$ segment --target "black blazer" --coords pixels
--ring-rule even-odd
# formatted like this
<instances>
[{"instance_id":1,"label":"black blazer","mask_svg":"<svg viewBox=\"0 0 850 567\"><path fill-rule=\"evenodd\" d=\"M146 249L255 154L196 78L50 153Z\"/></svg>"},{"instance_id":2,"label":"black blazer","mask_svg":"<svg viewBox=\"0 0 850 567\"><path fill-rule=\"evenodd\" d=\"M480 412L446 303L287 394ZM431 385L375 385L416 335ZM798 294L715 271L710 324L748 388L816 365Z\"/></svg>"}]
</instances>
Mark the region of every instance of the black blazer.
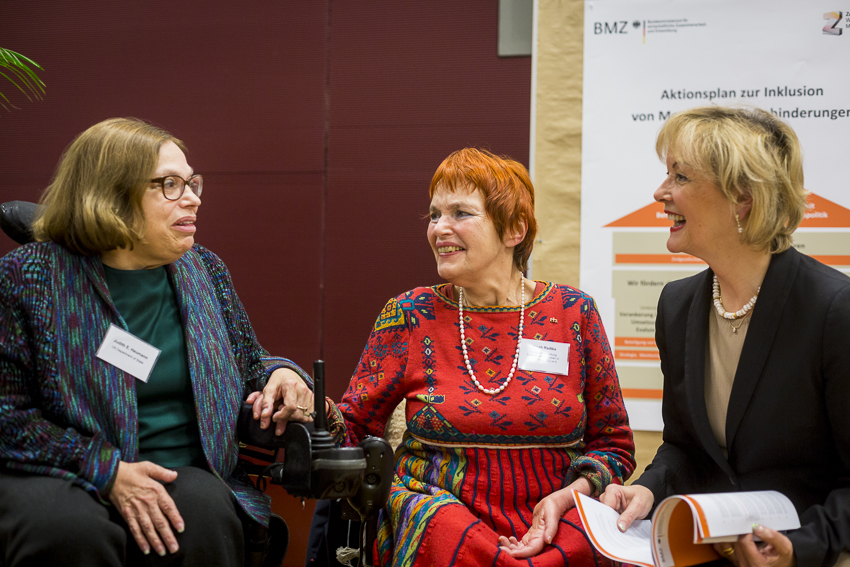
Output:
<instances>
[{"instance_id":1,"label":"black blazer","mask_svg":"<svg viewBox=\"0 0 850 567\"><path fill-rule=\"evenodd\" d=\"M671 494L776 489L790 498L800 514L802 527L790 534L799 567L826 567L833 564L842 548L850 549L850 277L791 249L772 258L754 309L733 384L726 423L728 458L724 458L708 422L704 391L704 376L713 274L711 270L665 285L658 303L656 335L664 378L663 411L663 442L650 466L636 483L653 491L656 504Z\"/></svg>"}]
</instances>

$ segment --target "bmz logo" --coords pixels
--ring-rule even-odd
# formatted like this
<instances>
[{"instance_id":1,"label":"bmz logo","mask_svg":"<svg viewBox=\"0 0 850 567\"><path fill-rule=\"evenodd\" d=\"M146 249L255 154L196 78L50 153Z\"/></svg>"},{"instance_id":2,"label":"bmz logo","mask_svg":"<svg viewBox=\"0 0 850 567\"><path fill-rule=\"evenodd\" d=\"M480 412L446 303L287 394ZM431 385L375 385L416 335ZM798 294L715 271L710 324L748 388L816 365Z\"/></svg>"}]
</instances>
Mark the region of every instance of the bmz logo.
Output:
<instances>
[{"instance_id":1,"label":"bmz logo","mask_svg":"<svg viewBox=\"0 0 850 567\"><path fill-rule=\"evenodd\" d=\"M848 15L839 11L837 12L828 12L823 14L823 19L828 20L829 23L823 27L823 33L827 35L835 35L840 36L843 32L842 28L838 27L842 20L842 16Z\"/></svg>"},{"instance_id":2,"label":"bmz logo","mask_svg":"<svg viewBox=\"0 0 850 567\"><path fill-rule=\"evenodd\" d=\"M594 22L594 35L605 34L627 34L628 32L627 26L628 22L626 21L615 21L610 23L606 22ZM634 22L638 24L635 28L640 26L640 22Z\"/></svg>"}]
</instances>

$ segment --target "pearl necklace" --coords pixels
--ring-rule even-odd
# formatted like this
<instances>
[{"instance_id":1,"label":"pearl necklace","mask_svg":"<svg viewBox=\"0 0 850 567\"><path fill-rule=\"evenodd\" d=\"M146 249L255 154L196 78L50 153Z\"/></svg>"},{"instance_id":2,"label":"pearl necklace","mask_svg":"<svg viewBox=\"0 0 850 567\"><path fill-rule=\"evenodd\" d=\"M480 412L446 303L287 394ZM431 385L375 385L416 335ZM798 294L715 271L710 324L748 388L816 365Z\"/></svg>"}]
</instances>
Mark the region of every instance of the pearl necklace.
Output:
<instances>
[{"instance_id":1,"label":"pearl necklace","mask_svg":"<svg viewBox=\"0 0 850 567\"><path fill-rule=\"evenodd\" d=\"M460 339L464 361L469 375L479 391L492 396L501 393L508 385L511 381L516 371L522 338L524 325L524 278L521 273L521 292L520 315L517 345L511 370L505 381L498 388L488 389L482 386L475 376L469 360L465 338L465 331L463 315L463 296L464 292L463 287L459 287L459 313Z\"/></svg>"},{"instance_id":2,"label":"pearl necklace","mask_svg":"<svg viewBox=\"0 0 850 567\"><path fill-rule=\"evenodd\" d=\"M760 286L757 290L756 294L737 312L727 312L722 303L719 283L716 274L713 278L713 303L719 315L725 319L730 320L734 320L745 317L754 306L760 291ZM733 327L733 333L737 333L737 327Z\"/></svg>"}]
</instances>

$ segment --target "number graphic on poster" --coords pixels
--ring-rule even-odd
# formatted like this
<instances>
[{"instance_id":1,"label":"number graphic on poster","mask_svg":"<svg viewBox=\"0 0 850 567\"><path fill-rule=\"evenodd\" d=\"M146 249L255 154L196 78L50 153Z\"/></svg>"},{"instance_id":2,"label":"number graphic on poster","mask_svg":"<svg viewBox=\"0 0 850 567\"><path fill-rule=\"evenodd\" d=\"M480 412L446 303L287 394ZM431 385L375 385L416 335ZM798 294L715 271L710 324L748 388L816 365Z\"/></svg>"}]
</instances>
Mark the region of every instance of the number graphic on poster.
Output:
<instances>
[{"instance_id":1,"label":"number graphic on poster","mask_svg":"<svg viewBox=\"0 0 850 567\"><path fill-rule=\"evenodd\" d=\"M828 12L823 14L823 19L830 20L831 26L829 23L823 27L823 33L830 35L842 35L843 30L837 27L840 22L842 18L842 12Z\"/></svg>"}]
</instances>

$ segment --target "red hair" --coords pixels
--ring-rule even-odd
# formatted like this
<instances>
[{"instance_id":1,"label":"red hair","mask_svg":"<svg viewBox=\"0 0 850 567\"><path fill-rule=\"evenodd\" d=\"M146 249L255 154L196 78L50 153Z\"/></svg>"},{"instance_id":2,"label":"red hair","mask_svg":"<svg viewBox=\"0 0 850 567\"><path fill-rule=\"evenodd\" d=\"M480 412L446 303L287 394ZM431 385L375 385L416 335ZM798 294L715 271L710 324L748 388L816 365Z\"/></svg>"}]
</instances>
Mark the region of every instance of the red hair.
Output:
<instances>
[{"instance_id":1,"label":"red hair","mask_svg":"<svg viewBox=\"0 0 850 567\"><path fill-rule=\"evenodd\" d=\"M449 155L439 166L432 179L429 189L429 198L433 198L438 186L450 192L454 192L459 187L463 188L471 186L483 193L486 212L494 224L499 238L502 239L506 230L520 230L524 222L526 229L525 237L514 249L513 262L520 271L526 271L537 230L537 224L534 214L534 189L527 170L523 165L509 158L497 156L487 151L474 148L464 148Z\"/></svg>"}]
</instances>

